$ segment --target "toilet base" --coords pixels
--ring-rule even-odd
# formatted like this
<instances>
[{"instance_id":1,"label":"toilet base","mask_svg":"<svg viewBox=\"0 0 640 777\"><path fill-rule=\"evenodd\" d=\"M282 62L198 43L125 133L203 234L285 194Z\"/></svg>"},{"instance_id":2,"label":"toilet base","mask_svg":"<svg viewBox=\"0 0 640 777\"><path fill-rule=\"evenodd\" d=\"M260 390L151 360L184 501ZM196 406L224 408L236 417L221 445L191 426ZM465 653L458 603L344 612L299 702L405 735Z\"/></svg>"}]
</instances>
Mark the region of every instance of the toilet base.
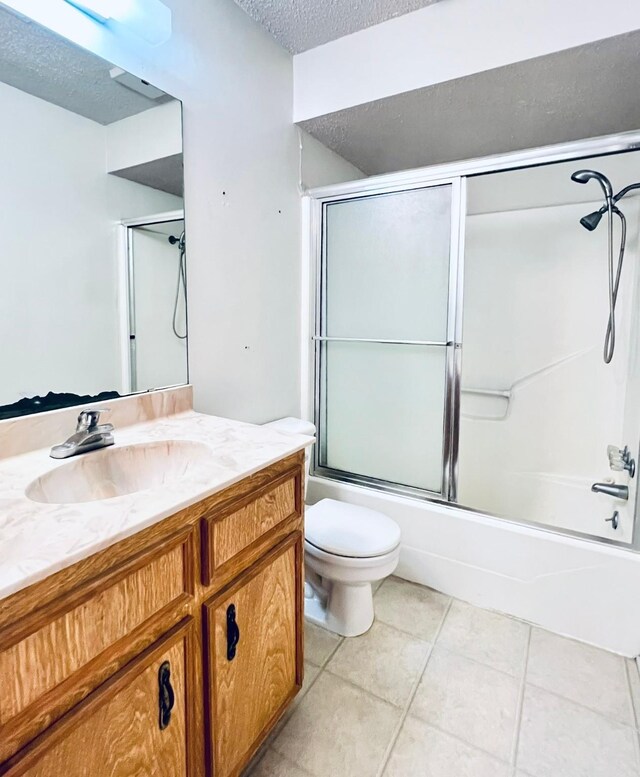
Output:
<instances>
[{"instance_id":1,"label":"toilet base","mask_svg":"<svg viewBox=\"0 0 640 777\"><path fill-rule=\"evenodd\" d=\"M343 557L328 553L305 541L305 616L312 622L328 630L346 637L360 636L371 628L374 618L372 583L385 578L394 572L399 560L399 546L384 555L376 557Z\"/></svg>"},{"instance_id":2,"label":"toilet base","mask_svg":"<svg viewBox=\"0 0 640 777\"><path fill-rule=\"evenodd\" d=\"M372 588L370 583L353 584L344 584L336 583L330 584L329 589L319 590L307 581L305 588L305 597L304 608L305 618L311 622L342 636L351 637L362 635L370 629L374 620L374 614Z\"/></svg>"}]
</instances>

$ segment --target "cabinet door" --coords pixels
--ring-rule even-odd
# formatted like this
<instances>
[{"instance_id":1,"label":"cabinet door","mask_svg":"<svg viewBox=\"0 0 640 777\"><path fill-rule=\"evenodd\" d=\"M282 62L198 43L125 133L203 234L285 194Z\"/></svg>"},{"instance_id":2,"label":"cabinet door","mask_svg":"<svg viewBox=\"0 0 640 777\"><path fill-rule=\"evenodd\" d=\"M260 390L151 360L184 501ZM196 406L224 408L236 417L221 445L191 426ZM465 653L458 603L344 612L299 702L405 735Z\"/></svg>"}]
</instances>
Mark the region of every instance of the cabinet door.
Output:
<instances>
[{"instance_id":1,"label":"cabinet door","mask_svg":"<svg viewBox=\"0 0 640 777\"><path fill-rule=\"evenodd\" d=\"M188 618L145 651L8 762L0 771L4 777L187 777L187 734L190 717L187 704L187 679L188 653L192 619Z\"/></svg>"},{"instance_id":2,"label":"cabinet door","mask_svg":"<svg viewBox=\"0 0 640 777\"><path fill-rule=\"evenodd\" d=\"M230 777L238 774L268 733L302 684L303 604L302 535L298 532L288 538L233 583L205 604L206 659L210 743L215 777Z\"/></svg>"}]
</instances>

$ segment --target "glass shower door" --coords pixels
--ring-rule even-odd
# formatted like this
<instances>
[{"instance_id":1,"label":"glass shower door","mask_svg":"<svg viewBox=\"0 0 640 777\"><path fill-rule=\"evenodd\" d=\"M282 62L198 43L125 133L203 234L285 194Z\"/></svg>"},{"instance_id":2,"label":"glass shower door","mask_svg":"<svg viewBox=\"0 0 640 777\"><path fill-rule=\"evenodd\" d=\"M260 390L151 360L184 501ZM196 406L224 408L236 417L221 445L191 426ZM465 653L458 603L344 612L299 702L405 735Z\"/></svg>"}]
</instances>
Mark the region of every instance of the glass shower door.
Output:
<instances>
[{"instance_id":1,"label":"glass shower door","mask_svg":"<svg viewBox=\"0 0 640 777\"><path fill-rule=\"evenodd\" d=\"M172 219L128 227L128 279L130 390L134 392L188 383L187 356L186 286L186 244L184 240L184 219Z\"/></svg>"},{"instance_id":2,"label":"glass shower door","mask_svg":"<svg viewBox=\"0 0 640 777\"><path fill-rule=\"evenodd\" d=\"M454 387L456 351L457 219L459 192L454 182L325 202L323 206L321 277L316 333L317 418L319 441L317 448L316 471L336 478L446 497L450 495L453 466L448 429L454 421Z\"/></svg>"}]
</instances>

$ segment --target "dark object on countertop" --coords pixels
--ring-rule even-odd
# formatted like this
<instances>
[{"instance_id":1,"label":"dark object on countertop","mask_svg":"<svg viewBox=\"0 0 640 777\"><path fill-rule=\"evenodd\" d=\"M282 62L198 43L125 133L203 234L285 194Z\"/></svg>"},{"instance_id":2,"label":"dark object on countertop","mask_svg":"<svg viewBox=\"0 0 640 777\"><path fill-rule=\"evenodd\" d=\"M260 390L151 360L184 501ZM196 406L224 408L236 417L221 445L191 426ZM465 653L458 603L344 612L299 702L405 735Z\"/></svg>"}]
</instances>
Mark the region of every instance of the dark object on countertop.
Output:
<instances>
[{"instance_id":1,"label":"dark object on countertop","mask_svg":"<svg viewBox=\"0 0 640 777\"><path fill-rule=\"evenodd\" d=\"M37 396L29 398L24 398L12 404L0 406L0 420L33 414L39 412L70 407L87 403L98 402L121 397L117 391L105 391L95 395L80 395L69 393L58 393L50 392L44 397Z\"/></svg>"}]
</instances>

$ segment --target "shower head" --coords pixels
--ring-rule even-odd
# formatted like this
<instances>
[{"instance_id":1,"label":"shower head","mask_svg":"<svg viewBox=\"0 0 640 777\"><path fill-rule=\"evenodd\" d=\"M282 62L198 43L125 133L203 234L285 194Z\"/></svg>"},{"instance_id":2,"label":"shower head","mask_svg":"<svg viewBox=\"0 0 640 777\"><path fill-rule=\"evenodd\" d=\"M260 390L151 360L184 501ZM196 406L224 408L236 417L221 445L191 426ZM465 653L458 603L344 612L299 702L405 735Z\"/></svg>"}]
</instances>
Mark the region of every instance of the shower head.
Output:
<instances>
[{"instance_id":1,"label":"shower head","mask_svg":"<svg viewBox=\"0 0 640 777\"><path fill-rule=\"evenodd\" d=\"M599 223L602 217L604 210L598 210L587 215L580 219L580 224L588 230L591 231L595 230Z\"/></svg>"},{"instance_id":2,"label":"shower head","mask_svg":"<svg viewBox=\"0 0 640 777\"><path fill-rule=\"evenodd\" d=\"M174 235L168 236L168 240L171 245L177 245L180 251L184 251L185 247L185 233L183 230L179 237Z\"/></svg>"},{"instance_id":3,"label":"shower head","mask_svg":"<svg viewBox=\"0 0 640 777\"><path fill-rule=\"evenodd\" d=\"M609 200L613 197L613 192L611 183L605 175L596 171L587 169L583 169L575 172L571 175L571 179L576 182L583 184L586 184L589 180L594 179L598 181L602 188L606 199Z\"/></svg>"}]
</instances>

